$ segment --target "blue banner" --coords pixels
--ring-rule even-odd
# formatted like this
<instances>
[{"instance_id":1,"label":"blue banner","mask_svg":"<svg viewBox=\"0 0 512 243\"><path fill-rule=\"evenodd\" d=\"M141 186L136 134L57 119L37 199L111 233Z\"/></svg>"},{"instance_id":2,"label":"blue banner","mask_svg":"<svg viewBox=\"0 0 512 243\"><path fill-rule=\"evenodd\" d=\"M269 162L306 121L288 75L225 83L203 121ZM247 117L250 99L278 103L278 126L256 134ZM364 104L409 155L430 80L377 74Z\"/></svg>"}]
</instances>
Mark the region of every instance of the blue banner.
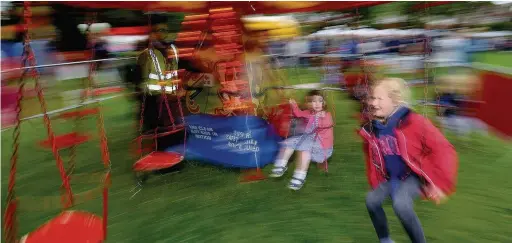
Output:
<instances>
[{"instance_id":1,"label":"blue banner","mask_svg":"<svg viewBox=\"0 0 512 243\"><path fill-rule=\"evenodd\" d=\"M262 118L254 116L243 116L223 117L208 115L193 115L185 118L187 125L187 135L185 160L195 160L215 165L218 165L230 168L240 168L245 169L263 167L273 162L278 153L280 137L276 134L275 130ZM182 152L183 146L176 146L168 149L167 151L171 151Z\"/></svg>"}]
</instances>

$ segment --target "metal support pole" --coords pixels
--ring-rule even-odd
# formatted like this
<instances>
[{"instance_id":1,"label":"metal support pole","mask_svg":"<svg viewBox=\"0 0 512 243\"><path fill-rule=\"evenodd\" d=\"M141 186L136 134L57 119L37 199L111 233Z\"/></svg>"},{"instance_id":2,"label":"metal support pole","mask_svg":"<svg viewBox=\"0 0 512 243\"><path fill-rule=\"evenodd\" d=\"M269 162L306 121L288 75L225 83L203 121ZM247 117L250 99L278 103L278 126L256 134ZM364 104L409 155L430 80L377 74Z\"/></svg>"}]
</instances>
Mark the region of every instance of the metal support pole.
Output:
<instances>
[{"instance_id":1,"label":"metal support pole","mask_svg":"<svg viewBox=\"0 0 512 243\"><path fill-rule=\"evenodd\" d=\"M1 71L2 74L10 72L23 70L35 68L43 68L52 67L63 66L79 64L84 64L98 62L118 61L123 60L130 60L138 58L136 57L126 57L122 58L112 58L100 59L92 60L80 61L63 63L49 64L32 66L17 68L5 70Z\"/></svg>"}]
</instances>

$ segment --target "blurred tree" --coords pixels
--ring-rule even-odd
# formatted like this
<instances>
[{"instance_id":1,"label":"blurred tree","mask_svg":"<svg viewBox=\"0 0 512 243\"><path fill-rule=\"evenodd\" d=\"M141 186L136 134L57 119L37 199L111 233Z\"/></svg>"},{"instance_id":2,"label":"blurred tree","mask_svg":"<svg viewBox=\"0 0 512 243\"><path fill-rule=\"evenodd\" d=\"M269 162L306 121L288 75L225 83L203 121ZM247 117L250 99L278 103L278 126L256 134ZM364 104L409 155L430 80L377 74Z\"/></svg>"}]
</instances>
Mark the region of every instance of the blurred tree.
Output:
<instances>
[{"instance_id":1,"label":"blurred tree","mask_svg":"<svg viewBox=\"0 0 512 243\"><path fill-rule=\"evenodd\" d=\"M451 2L446 4L430 7L427 9L424 8L410 9L411 13L418 12L424 12L430 15L435 15L454 16L463 13L468 12L472 12L482 7L489 7L495 5L491 2L477 1L472 1L468 2ZM417 5L420 6L422 5Z\"/></svg>"},{"instance_id":2,"label":"blurred tree","mask_svg":"<svg viewBox=\"0 0 512 243\"><path fill-rule=\"evenodd\" d=\"M481 25L475 26L478 27L488 27L490 31L512 31L512 23L510 22L502 22L500 23L495 23L491 24Z\"/></svg>"},{"instance_id":3,"label":"blurred tree","mask_svg":"<svg viewBox=\"0 0 512 243\"><path fill-rule=\"evenodd\" d=\"M422 6L431 2L403 1L398 2L394 2L368 7L363 7L351 10L350 13L359 15L358 20L350 24L352 26L368 25L379 28L384 26L375 23L377 20L382 18L408 15L408 20L407 27L420 28L425 24L421 22L420 17L440 15L447 16L455 16L465 12L473 12L482 7L493 6L493 2L452 2L436 6L426 8Z\"/></svg>"}]
</instances>

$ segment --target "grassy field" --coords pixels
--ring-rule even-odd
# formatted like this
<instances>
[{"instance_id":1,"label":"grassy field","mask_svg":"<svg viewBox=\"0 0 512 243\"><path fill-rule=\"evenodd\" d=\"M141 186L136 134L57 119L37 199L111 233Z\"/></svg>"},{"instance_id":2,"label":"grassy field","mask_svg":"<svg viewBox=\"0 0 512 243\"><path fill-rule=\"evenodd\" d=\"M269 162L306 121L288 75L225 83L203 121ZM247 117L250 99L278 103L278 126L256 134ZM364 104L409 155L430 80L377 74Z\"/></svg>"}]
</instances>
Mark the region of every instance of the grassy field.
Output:
<instances>
[{"instance_id":1,"label":"grassy field","mask_svg":"<svg viewBox=\"0 0 512 243\"><path fill-rule=\"evenodd\" d=\"M326 175L312 165L305 188L298 192L292 192L286 188L290 173L281 180L269 180L248 184L239 184L239 172L188 161L182 173L157 176L150 179L142 191L134 195L133 189L135 184L131 169L134 159L130 153L130 141L135 137L132 102L126 97L117 98L102 103L106 110L105 125L108 135L113 175L109 209L108 242L315 242L376 242L376 237L364 205L364 198L368 189L360 140L354 133L357 123L351 118L354 104L342 94L332 94L332 105L336 120L334 153L330 161L330 173ZM457 193L445 204L437 207L430 202L420 201L416 202L416 209L424 227L429 242L449 243L456 242L512 242L510 227L512 220L512 188L509 173L512 169L512 152L510 145L493 137L475 133L470 138L461 140L448 136L459 152L460 162ZM17 196L58 196L60 181L52 154L36 144L47 135L40 119L23 123L17 179ZM97 139L78 148L76 173L101 169L99 145ZM58 213L58 205L53 205L57 207L34 211L23 211L19 213L20 235L29 232ZM9 158L12 151L11 131L2 132L2 195L5 199L9 167ZM386 208L393 238L398 242L409 242L389 204ZM101 201L96 199L76 207L101 214ZM72 129L72 123L54 120L53 126L58 133L63 133ZM24 200L21 205L44 207L44 201ZM301 74L301 80L318 79L318 73L312 72ZM81 128L94 131L96 121L86 120ZM75 185L74 190L91 189L94 185ZM414 91L416 98L423 98L423 87ZM293 84L301 81L291 73L288 77ZM2 210L6 206L2 200ZM65 150L62 155L68 156Z\"/></svg>"}]
</instances>

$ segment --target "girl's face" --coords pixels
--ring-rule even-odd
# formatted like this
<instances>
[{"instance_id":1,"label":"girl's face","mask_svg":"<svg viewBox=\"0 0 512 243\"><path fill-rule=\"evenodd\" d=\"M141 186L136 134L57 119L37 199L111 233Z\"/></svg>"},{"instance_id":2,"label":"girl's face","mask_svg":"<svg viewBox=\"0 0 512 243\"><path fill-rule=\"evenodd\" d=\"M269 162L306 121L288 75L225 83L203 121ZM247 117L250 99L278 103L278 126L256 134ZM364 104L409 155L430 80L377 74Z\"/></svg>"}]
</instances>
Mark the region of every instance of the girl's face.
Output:
<instances>
[{"instance_id":1,"label":"girl's face","mask_svg":"<svg viewBox=\"0 0 512 243\"><path fill-rule=\"evenodd\" d=\"M389 93L386 88L381 85L379 85L374 88L372 93L368 102L372 109L373 115L377 117L384 118L388 117L394 110L397 106L397 104L390 98Z\"/></svg>"},{"instance_id":2,"label":"girl's face","mask_svg":"<svg viewBox=\"0 0 512 243\"><path fill-rule=\"evenodd\" d=\"M310 109L316 112L322 111L323 109L324 104L324 100L322 96L312 96L308 97L308 105Z\"/></svg>"}]
</instances>

